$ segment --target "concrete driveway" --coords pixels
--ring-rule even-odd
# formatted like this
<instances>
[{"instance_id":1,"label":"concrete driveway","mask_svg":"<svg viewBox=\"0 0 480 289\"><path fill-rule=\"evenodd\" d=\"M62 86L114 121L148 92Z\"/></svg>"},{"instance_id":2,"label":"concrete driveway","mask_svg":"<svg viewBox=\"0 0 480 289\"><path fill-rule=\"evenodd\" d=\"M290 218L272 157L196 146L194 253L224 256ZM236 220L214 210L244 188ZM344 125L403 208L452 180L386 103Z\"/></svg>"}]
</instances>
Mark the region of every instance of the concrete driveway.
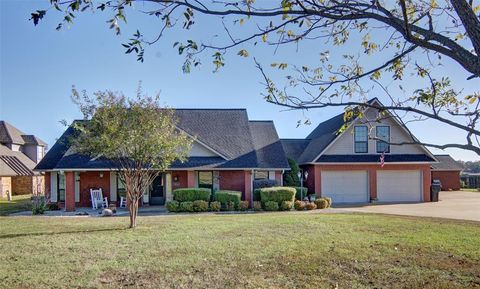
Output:
<instances>
[{"instance_id":1,"label":"concrete driveway","mask_svg":"<svg viewBox=\"0 0 480 289\"><path fill-rule=\"evenodd\" d=\"M343 207L340 209L348 211L355 212L377 213L414 216L446 218L467 220L480 221L480 192L448 191L442 191L440 194L440 202L397 204L383 204L349 207Z\"/></svg>"}]
</instances>

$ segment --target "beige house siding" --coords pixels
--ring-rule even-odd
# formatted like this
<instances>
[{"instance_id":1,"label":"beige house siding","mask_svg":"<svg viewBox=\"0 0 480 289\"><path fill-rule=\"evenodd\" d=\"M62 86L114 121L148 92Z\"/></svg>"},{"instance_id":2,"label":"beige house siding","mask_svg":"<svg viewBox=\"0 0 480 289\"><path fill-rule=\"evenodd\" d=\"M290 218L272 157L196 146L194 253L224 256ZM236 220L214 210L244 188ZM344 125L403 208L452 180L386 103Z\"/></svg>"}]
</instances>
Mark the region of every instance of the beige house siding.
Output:
<instances>
[{"instance_id":1,"label":"beige house siding","mask_svg":"<svg viewBox=\"0 0 480 289\"><path fill-rule=\"evenodd\" d=\"M6 198L7 196L7 191L11 193L12 192L11 177L0 177L0 198Z\"/></svg>"}]
</instances>

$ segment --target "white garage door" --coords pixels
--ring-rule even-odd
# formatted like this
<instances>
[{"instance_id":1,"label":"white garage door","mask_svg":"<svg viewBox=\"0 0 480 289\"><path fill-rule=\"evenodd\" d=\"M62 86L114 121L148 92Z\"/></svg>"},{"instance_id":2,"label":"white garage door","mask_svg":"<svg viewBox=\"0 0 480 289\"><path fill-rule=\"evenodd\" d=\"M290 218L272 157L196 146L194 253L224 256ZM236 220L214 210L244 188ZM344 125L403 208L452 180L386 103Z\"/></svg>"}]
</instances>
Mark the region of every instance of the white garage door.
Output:
<instances>
[{"instance_id":1,"label":"white garage door","mask_svg":"<svg viewBox=\"0 0 480 289\"><path fill-rule=\"evenodd\" d=\"M332 198L333 203L363 203L368 202L369 198L368 189L368 176L367 171L321 171L321 191L323 196Z\"/></svg>"},{"instance_id":2,"label":"white garage door","mask_svg":"<svg viewBox=\"0 0 480 289\"><path fill-rule=\"evenodd\" d=\"M421 172L417 170L413 170L411 171L377 171L377 196L379 202L417 202L422 200L422 179Z\"/></svg>"}]
</instances>

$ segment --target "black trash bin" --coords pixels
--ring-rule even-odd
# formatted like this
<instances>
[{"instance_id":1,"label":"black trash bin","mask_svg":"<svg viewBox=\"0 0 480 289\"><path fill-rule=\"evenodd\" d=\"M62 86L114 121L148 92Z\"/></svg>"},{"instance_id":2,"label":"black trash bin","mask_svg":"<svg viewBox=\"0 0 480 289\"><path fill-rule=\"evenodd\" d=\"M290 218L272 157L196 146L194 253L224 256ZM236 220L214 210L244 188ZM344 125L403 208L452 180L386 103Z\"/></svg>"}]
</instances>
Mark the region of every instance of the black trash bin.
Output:
<instances>
[{"instance_id":1,"label":"black trash bin","mask_svg":"<svg viewBox=\"0 0 480 289\"><path fill-rule=\"evenodd\" d=\"M439 198L439 193L441 190L441 182L438 180L433 180L430 191L431 195L431 202L438 202Z\"/></svg>"}]
</instances>

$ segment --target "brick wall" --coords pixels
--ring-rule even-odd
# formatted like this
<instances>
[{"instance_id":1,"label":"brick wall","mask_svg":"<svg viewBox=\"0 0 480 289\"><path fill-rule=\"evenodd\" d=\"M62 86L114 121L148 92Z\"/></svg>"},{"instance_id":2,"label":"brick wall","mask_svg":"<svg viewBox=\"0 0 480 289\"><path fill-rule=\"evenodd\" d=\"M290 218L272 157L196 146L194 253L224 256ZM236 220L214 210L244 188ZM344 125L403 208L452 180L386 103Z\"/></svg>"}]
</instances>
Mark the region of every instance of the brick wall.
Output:
<instances>
[{"instance_id":1,"label":"brick wall","mask_svg":"<svg viewBox=\"0 0 480 289\"><path fill-rule=\"evenodd\" d=\"M92 172L86 172L80 173L80 201L75 205L82 207L91 207L90 190L92 188L102 188L103 197L107 197L110 203L110 172L106 171L102 172L98 171ZM103 173L103 177L100 177L100 173Z\"/></svg>"},{"instance_id":2,"label":"brick wall","mask_svg":"<svg viewBox=\"0 0 480 289\"><path fill-rule=\"evenodd\" d=\"M461 186L460 183L460 171L432 171L431 173L432 179L439 179L441 182L442 186L442 190L459 190Z\"/></svg>"},{"instance_id":3,"label":"brick wall","mask_svg":"<svg viewBox=\"0 0 480 289\"><path fill-rule=\"evenodd\" d=\"M219 184L220 190L230 190L241 191L242 193L242 199L245 200L245 173L242 169L242 171L219 171Z\"/></svg>"},{"instance_id":4,"label":"brick wall","mask_svg":"<svg viewBox=\"0 0 480 289\"><path fill-rule=\"evenodd\" d=\"M44 188L46 196L49 198L51 193L51 173L49 172L45 172L44 178L45 188Z\"/></svg>"},{"instance_id":5,"label":"brick wall","mask_svg":"<svg viewBox=\"0 0 480 289\"><path fill-rule=\"evenodd\" d=\"M11 195L18 195L33 194L33 183L32 176L15 176L17 177L12 177L12 190L13 194Z\"/></svg>"},{"instance_id":6,"label":"brick wall","mask_svg":"<svg viewBox=\"0 0 480 289\"><path fill-rule=\"evenodd\" d=\"M6 198L7 196L7 191L11 193L12 193L12 184L11 177L0 177L0 198Z\"/></svg>"},{"instance_id":7,"label":"brick wall","mask_svg":"<svg viewBox=\"0 0 480 289\"><path fill-rule=\"evenodd\" d=\"M172 190L174 190L180 188L186 188L187 186L187 171L173 171L172 174ZM174 180L177 179L177 181Z\"/></svg>"}]
</instances>

